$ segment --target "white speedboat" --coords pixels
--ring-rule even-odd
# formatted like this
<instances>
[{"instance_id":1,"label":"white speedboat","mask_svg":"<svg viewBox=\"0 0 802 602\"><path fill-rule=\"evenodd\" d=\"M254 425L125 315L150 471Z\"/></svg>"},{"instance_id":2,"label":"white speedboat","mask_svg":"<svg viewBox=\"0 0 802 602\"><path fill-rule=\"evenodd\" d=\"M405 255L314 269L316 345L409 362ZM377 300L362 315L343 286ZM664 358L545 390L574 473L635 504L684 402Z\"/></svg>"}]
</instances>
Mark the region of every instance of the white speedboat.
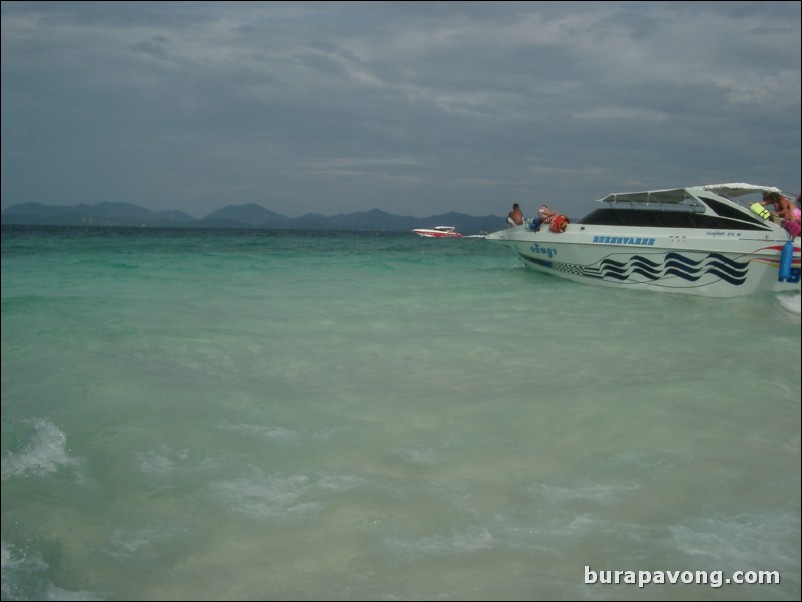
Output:
<instances>
[{"instance_id":1,"label":"white speedboat","mask_svg":"<svg viewBox=\"0 0 802 602\"><path fill-rule=\"evenodd\" d=\"M486 240L510 246L528 267L574 281L628 289L640 289L718 297L732 297L766 291L800 291L800 241L797 225L784 224L797 235L789 233L778 218L755 203L737 201L752 195L759 201L764 190L780 192L776 188L737 183L629 193L612 194L600 200L603 205L575 223L562 224L563 230L542 225L536 229L532 222L489 234Z\"/></svg>"},{"instance_id":2,"label":"white speedboat","mask_svg":"<svg viewBox=\"0 0 802 602\"><path fill-rule=\"evenodd\" d=\"M414 233L422 237L431 238L461 238L461 234L457 232L455 226L437 226L431 229L422 228L413 229Z\"/></svg>"}]
</instances>

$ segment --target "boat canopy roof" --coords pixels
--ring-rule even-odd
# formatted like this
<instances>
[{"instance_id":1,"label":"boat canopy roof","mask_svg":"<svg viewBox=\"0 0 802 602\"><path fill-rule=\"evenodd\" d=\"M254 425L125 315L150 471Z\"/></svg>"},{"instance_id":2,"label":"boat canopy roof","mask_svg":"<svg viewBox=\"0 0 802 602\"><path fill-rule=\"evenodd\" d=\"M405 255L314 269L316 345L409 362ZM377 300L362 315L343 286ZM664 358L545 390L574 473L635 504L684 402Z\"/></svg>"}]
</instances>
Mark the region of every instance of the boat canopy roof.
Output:
<instances>
[{"instance_id":1,"label":"boat canopy roof","mask_svg":"<svg viewBox=\"0 0 802 602\"><path fill-rule=\"evenodd\" d=\"M775 187L755 185L744 183L728 183L726 184L721 184L701 186L704 190L731 197L737 197L759 192L776 192L781 193L780 189Z\"/></svg>"},{"instance_id":2,"label":"boat canopy roof","mask_svg":"<svg viewBox=\"0 0 802 602\"><path fill-rule=\"evenodd\" d=\"M614 203L622 202L640 204L682 204L688 202L696 202L699 192L709 192L726 197L736 197L764 191L781 192L778 188L767 186L762 186L743 183L720 184L671 189L621 193L613 193L599 200L599 202Z\"/></svg>"}]
</instances>

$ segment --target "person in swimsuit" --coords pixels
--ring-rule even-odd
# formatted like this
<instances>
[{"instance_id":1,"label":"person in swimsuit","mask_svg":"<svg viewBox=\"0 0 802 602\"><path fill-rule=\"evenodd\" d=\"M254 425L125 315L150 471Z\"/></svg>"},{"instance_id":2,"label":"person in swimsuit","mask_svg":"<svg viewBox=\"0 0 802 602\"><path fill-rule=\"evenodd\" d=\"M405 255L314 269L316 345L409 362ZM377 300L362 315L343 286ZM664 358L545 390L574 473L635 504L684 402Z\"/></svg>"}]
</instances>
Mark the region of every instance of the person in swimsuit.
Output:
<instances>
[{"instance_id":1,"label":"person in swimsuit","mask_svg":"<svg viewBox=\"0 0 802 602\"><path fill-rule=\"evenodd\" d=\"M788 213L789 217L787 218L793 221L800 222L802 219L802 211L800 208L800 200L798 195L796 200L789 200L790 211Z\"/></svg>"},{"instance_id":2,"label":"person in swimsuit","mask_svg":"<svg viewBox=\"0 0 802 602\"><path fill-rule=\"evenodd\" d=\"M794 207L789 199L783 195L777 192L767 192L763 193L763 200L759 203L764 206L773 205L773 210L776 215L783 219L794 221L799 221L799 211L798 207Z\"/></svg>"},{"instance_id":3,"label":"person in swimsuit","mask_svg":"<svg viewBox=\"0 0 802 602\"><path fill-rule=\"evenodd\" d=\"M523 225L524 221L524 216L520 208L518 203L515 203L512 210L508 214L507 221L510 226Z\"/></svg>"}]
</instances>

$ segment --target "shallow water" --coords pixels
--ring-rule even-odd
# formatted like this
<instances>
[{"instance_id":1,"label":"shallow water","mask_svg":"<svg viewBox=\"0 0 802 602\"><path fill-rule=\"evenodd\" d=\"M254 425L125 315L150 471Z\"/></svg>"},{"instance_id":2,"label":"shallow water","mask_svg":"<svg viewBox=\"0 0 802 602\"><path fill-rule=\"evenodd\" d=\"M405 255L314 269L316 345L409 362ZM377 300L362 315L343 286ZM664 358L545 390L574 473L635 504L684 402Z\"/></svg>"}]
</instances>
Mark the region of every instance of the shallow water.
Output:
<instances>
[{"instance_id":1,"label":"shallow water","mask_svg":"<svg viewBox=\"0 0 802 602\"><path fill-rule=\"evenodd\" d=\"M800 295L763 295L727 300L611 290L572 283L529 271L507 250L477 239L432 240L401 234L3 228L2 244L2 598L13 599L618 599L799 600L800 591ZM585 584L587 571L633 571L778 572L780 584Z\"/></svg>"}]
</instances>

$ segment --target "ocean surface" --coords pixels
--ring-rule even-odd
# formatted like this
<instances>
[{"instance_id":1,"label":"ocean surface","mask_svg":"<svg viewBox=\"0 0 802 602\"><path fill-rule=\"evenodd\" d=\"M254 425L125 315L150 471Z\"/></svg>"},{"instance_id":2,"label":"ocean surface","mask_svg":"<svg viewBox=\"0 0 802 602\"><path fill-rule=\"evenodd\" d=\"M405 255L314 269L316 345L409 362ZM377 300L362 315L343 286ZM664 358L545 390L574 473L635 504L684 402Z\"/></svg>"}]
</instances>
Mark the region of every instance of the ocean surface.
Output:
<instances>
[{"instance_id":1,"label":"ocean surface","mask_svg":"<svg viewBox=\"0 0 802 602\"><path fill-rule=\"evenodd\" d=\"M407 233L360 233L3 227L2 236L2 598L6 600L800 600L800 295L763 294L727 300L597 288L528 271L510 251L480 238L430 240Z\"/></svg>"}]
</instances>

